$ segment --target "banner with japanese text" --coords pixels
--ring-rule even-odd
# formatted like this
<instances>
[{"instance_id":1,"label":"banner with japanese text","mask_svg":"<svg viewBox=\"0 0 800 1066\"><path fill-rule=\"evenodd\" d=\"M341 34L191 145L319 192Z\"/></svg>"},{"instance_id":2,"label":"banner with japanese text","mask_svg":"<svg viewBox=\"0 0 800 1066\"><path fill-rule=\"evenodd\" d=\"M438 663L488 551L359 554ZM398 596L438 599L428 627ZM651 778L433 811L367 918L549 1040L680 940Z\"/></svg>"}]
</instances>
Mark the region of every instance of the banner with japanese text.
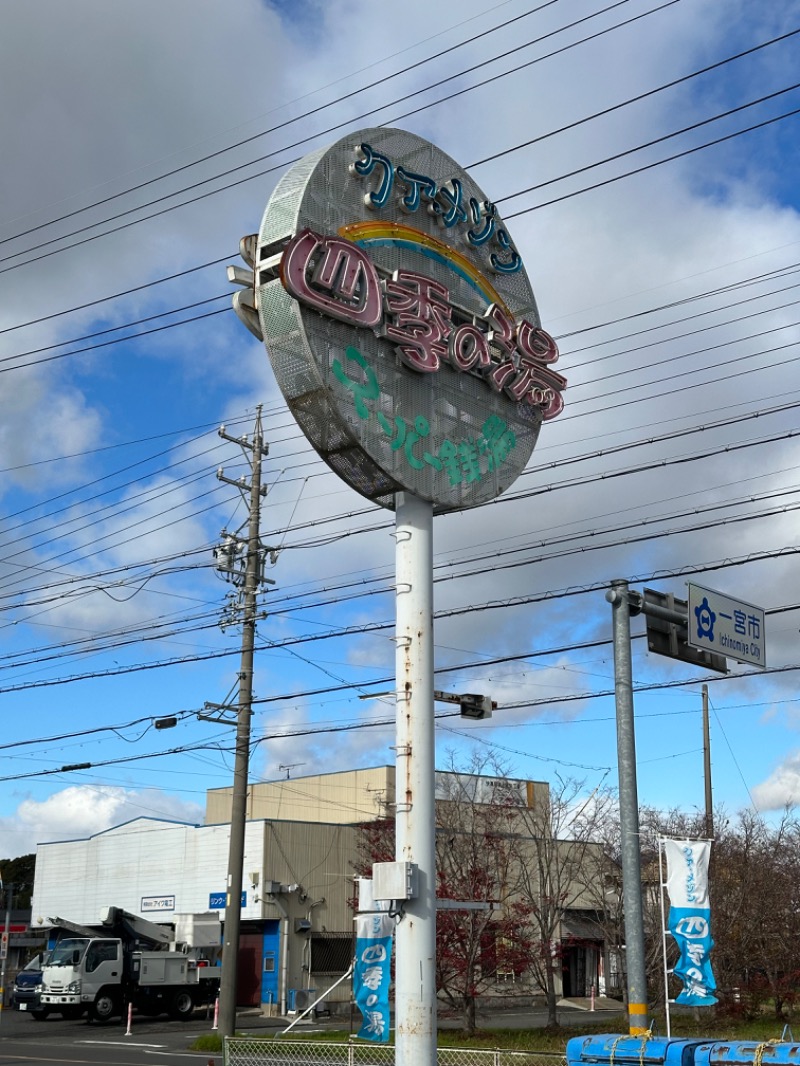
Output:
<instances>
[{"instance_id":1,"label":"banner with japanese text","mask_svg":"<svg viewBox=\"0 0 800 1066\"><path fill-rule=\"evenodd\" d=\"M388 913L388 903L376 903L372 897L372 883L370 879L358 878L359 902L359 912L356 918L356 945L353 981L353 997L362 1014L363 1021L357 1037L375 1042L388 1042L390 1029L389 993L391 960L394 920Z\"/></svg>"},{"instance_id":2,"label":"banner with japanese text","mask_svg":"<svg viewBox=\"0 0 800 1066\"><path fill-rule=\"evenodd\" d=\"M667 889L670 899L668 927L679 948L680 957L672 971L683 983L683 989L676 999L676 1003L693 1006L709 1006L718 1002L714 995L716 985L711 966L710 955L713 944L710 931L710 904L708 886L708 868L712 841L705 840L678 840L664 838L662 842L667 864Z\"/></svg>"}]
</instances>

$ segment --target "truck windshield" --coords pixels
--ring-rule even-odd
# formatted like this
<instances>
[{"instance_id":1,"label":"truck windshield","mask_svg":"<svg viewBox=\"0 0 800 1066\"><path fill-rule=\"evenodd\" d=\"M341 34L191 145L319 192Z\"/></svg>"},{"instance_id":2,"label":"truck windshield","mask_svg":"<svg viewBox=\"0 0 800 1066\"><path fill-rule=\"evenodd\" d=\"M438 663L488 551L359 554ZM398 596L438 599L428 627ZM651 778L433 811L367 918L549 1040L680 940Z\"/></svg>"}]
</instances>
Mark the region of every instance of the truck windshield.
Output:
<instances>
[{"instance_id":1,"label":"truck windshield","mask_svg":"<svg viewBox=\"0 0 800 1066\"><path fill-rule=\"evenodd\" d=\"M67 939L61 941L54 947L47 964L50 966L72 966L77 964L83 956L89 941L84 939Z\"/></svg>"}]
</instances>

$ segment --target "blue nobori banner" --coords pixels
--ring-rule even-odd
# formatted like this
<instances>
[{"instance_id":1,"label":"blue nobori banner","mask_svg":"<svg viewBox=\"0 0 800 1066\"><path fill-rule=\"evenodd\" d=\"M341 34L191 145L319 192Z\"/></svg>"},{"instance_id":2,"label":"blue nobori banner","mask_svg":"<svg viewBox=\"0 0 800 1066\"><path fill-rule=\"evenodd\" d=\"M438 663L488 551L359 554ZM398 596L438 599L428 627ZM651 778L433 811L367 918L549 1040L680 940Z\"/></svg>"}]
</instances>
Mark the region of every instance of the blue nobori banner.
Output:
<instances>
[{"instance_id":1,"label":"blue nobori banner","mask_svg":"<svg viewBox=\"0 0 800 1066\"><path fill-rule=\"evenodd\" d=\"M667 865L667 888L670 899L668 927L680 950L680 957L673 971L683 984L683 989L676 999L676 1003L694 1006L709 1006L718 1002L714 995L716 984L711 967L710 954L713 944L710 929L710 904L708 888L708 870L711 840L679 840L664 838L661 842L664 848Z\"/></svg>"},{"instance_id":2,"label":"blue nobori banner","mask_svg":"<svg viewBox=\"0 0 800 1066\"><path fill-rule=\"evenodd\" d=\"M375 1042L388 1042L390 1029L389 991L390 981L390 968L394 921L384 909L388 904L376 904L372 897L372 883L370 879L358 878L359 900L359 910L372 913L359 913L356 918L356 946L353 985L354 999L362 1013L363 1021L357 1037Z\"/></svg>"}]
</instances>

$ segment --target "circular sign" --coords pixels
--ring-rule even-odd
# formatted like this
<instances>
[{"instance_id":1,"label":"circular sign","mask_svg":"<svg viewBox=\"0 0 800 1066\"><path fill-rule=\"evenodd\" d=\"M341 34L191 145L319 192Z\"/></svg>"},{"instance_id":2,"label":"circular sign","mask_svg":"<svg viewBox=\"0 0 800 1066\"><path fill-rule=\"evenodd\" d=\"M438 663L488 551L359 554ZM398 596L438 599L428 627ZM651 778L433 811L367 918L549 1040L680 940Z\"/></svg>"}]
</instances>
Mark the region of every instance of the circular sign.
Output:
<instances>
[{"instance_id":1,"label":"circular sign","mask_svg":"<svg viewBox=\"0 0 800 1066\"><path fill-rule=\"evenodd\" d=\"M520 257L497 210L463 169L433 144L402 130L378 128L360 131L302 159L285 174L269 200L259 233L255 259L255 289L261 330L279 386L307 438L326 463L357 492L389 509L397 492L409 492L432 503L435 513L469 508L492 500L512 484L531 456L542 422L560 413L565 380L553 368L559 351L541 327L534 297Z\"/></svg>"}]
</instances>

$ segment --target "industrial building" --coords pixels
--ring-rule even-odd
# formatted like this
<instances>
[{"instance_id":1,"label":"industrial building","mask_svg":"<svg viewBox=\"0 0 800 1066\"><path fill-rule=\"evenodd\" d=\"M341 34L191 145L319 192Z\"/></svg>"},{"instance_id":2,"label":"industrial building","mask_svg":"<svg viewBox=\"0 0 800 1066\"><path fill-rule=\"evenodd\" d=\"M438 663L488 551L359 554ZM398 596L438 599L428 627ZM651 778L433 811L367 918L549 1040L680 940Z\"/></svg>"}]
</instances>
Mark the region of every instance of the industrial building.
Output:
<instances>
[{"instance_id":1,"label":"industrial building","mask_svg":"<svg viewBox=\"0 0 800 1066\"><path fill-rule=\"evenodd\" d=\"M353 898L363 824L385 818L395 804L395 767L387 766L250 785L248 794L237 1000L241 1006L261 1006L265 1011L284 1014L307 1004L313 994L326 993L348 969L353 952ZM175 940L193 942L193 925L207 929L209 920L224 920L232 789L212 789L207 792L206 825L192 825L144 816L84 839L38 845L31 922L33 930L54 931L60 918L86 925L95 924L101 911L111 905L175 927ZM602 968L602 945L595 932L570 948L572 961L565 970L565 991L580 996ZM499 787L520 806L531 807L548 799L547 783L471 776L475 802L490 802ZM350 1002L349 979L330 992L329 1004L334 1009ZM565 923L564 936L575 939L568 929L581 927L582 915L576 912ZM446 795L446 774L438 775L437 792L440 803Z\"/></svg>"}]
</instances>

